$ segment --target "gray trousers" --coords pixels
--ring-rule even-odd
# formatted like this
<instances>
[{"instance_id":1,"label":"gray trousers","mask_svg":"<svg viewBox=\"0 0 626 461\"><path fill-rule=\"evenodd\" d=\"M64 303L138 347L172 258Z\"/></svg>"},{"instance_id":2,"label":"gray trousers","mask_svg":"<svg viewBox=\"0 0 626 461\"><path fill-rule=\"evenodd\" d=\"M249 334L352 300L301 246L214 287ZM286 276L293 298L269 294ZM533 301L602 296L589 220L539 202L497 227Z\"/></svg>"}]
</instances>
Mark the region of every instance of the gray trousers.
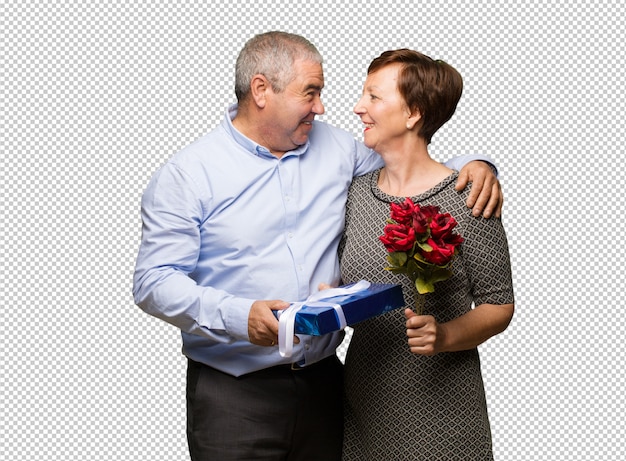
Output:
<instances>
[{"instance_id":1,"label":"gray trousers","mask_svg":"<svg viewBox=\"0 0 626 461\"><path fill-rule=\"evenodd\" d=\"M296 370L288 366L278 366L237 377L226 374L205 365L189 360L187 378L187 432L191 461L241 461L245 460L268 461L340 461L343 436L343 412L342 403L343 365L333 356L311 366Z\"/></svg>"}]
</instances>

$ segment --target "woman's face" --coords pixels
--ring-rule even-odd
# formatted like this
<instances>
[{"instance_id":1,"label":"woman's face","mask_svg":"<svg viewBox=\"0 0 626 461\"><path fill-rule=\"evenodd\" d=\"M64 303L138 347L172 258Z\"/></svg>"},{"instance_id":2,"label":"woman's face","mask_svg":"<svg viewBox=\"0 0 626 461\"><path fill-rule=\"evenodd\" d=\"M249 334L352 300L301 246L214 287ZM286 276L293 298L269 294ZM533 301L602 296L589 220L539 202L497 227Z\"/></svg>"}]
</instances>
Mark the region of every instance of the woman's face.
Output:
<instances>
[{"instance_id":1,"label":"woman's face","mask_svg":"<svg viewBox=\"0 0 626 461\"><path fill-rule=\"evenodd\" d=\"M400 68L400 64L391 64L369 74L366 79L361 97L354 109L354 113L358 115L365 125L364 132L364 144L381 154L399 147L412 133L407 127L407 123L411 114L403 98L398 91L397 86L398 76Z\"/></svg>"}]
</instances>

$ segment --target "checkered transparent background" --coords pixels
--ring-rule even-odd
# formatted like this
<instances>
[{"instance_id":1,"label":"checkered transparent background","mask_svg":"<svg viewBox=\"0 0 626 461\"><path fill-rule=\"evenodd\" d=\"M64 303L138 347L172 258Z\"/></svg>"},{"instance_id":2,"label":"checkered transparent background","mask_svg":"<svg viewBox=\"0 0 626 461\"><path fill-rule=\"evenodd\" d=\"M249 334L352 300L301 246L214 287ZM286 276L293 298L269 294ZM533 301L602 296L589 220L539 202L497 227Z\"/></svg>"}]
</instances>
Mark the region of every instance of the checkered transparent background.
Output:
<instances>
[{"instance_id":1,"label":"checkered transparent background","mask_svg":"<svg viewBox=\"0 0 626 461\"><path fill-rule=\"evenodd\" d=\"M233 71L236 54L251 35L275 28L300 33L311 39L325 56L325 120L359 134L359 120L351 113L369 61L388 48L411 47L454 64L465 78L465 92L455 117L435 136L431 152L439 159L477 151L494 157L501 170L506 201L504 217L512 254L517 313L509 329L481 347L496 460L615 460L624 458L624 301L620 279L624 260L621 193L624 186L624 9L618 1L406 2L271 2L51 1L7 1L0 6L0 256L1 334L0 459L13 460L187 460L184 400L185 369L178 330L143 313L132 303L131 280L140 234L139 198L151 175L171 154L217 125L227 104L233 101Z\"/></svg>"}]
</instances>

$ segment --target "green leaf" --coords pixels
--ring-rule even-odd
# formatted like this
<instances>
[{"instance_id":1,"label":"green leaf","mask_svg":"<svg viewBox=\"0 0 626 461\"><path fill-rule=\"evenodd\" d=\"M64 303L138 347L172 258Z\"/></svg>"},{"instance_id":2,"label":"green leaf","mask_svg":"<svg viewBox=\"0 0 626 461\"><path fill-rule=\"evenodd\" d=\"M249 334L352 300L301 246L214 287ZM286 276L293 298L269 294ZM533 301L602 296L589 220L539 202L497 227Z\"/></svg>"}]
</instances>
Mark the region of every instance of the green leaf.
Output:
<instances>
[{"instance_id":1,"label":"green leaf","mask_svg":"<svg viewBox=\"0 0 626 461\"><path fill-rule=\"evenodd\" d=\"M387 259L390 265L396 267L400 267L405 265L407 261L407 256L405 252L392 252L387 255Z\"/></svg>"},{"instance_id":2,"label":"green leaf","mask_svg":"<svg viewBox=\"0 0 626 461\"><path fill-rule=\"evenodd\" d=\"M405 267L385 267L384 269L389 271L393 273L399 274L403 274L407 272Z\"/></svg>"},{"instance_id":3,"label":"green leaf","mask_svg":"<svg viewBox=\"0 0 626 461\"><path fill-rule=\"evenodd\" d=\"M430 252L433 250L432 246L425 242L421 243L418 243L418 245L423 251Z\"/></svg>"},{"instance_id":4,"label":"green leaf","mask_svg":"<svg viewBox=\"0 0 626 461\"><path fill-rule=\"evenodd\" d=\"M453 275L452 271L449 270L445 268L437 267L432 271L431 279L432 283L437 283L435 282L443 281L448 279Z\"/></svg>"},{"instance_id":5,"label":"green leaf","mask_svg":"<svg viewBox=\"0 0 626 461\"><path fill-rule=\"evenodd\" d=\"M409 259L406 265L406 269L408 274L418 274L423 271L422 270L422 269L415 259Z\"/></svg>"},{"instance_id":6,"label":"green leaf","mask_svg":"<svg viewBox=\"0 0 626 461\"><path fill-rule=\"evenodd\" d=\"M422 278L417 278L415 281L415 285L418 292L418 293L423 294L434 292L435 290L433 283L427 281Z\"/></svg>"}]
</instances>

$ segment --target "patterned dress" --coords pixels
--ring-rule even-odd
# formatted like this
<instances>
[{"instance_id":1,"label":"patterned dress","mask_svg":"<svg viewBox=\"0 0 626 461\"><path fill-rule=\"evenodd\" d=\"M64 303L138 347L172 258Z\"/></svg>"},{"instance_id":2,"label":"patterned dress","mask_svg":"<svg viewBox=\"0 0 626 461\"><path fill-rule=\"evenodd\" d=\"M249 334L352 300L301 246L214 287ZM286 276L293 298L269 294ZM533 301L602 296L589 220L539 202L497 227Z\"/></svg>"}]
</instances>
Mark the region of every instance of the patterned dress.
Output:
<instances>
[{"instance_id":1,"label":"patterned dress","mask_svg":"<svg viewBox=\"0 0 626 461\"><path fill-rule=\"evenodd\" d=\"M483 461L493 459L490 429L478 350L439 354L429 357L411 354L407 343L404 308L356 324L346 357L345 376L346 408L346 428L343 459L347 461L444 460ZM460 223L455 229L465 240L452 266L454 276L449 280L437 283L435 293L426 295L425 313L432 315L442 324L469 311L473 303L508 304L514 301L508 248L505 233L500 220L473 217L465 204L468 191L458 192L453 189L459 173L455 172L434 188L411 199L416 203L439 206L441 212L449 212ZM389 196L376 187L380 170L353 180L348 200L345 234L340 249L342 278L345 284L363 279L378 283L400 283L408 306L414 306L416 291L406 274L394 274L383 269L386 265L386 250L378 239L389 215L389 202L404 202L404 197Z\"/></svg>"}]
</instances>

